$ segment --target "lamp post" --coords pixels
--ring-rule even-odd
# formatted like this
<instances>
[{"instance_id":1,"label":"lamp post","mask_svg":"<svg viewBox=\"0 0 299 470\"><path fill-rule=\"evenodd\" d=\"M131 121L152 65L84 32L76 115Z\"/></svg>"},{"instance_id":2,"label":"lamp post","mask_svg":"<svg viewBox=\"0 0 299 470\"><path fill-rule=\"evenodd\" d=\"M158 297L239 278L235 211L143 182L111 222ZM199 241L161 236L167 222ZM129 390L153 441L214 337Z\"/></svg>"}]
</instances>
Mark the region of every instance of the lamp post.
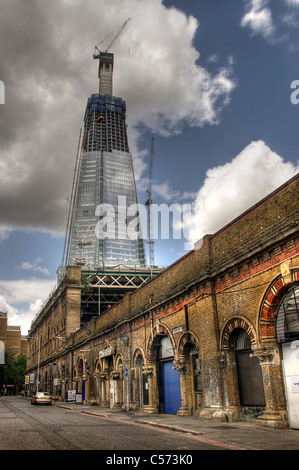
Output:
<instances>
[{"instance_id":1,"label":"lamp post","mask_svg":"<svg viewBox=\"0 0 299 470\"><path fill-rule=\"evenodd\" d=\"M56 396L58 383L57 372L57 367L56 370L56 376L53 381L53 383L55 394L55 399L56 401ZM54 336L54 339L58 339L62 341L66 341L66 338L58 335ZM61 389L60 392L61 394Z\"/></svg>"},{"instance_id":2,"label":"lamp post","mask_svg":"<svg viewBox=\"0 0 299 470\"><path fill-rule=\"evenodd\" d=\"M40 334L39 336L39 340L38 355L38 365L37 380L37 385L36 390L38 393L39 388L39 384L40 382L39 378L40 364Z\"/></svg>"},{"instance_id":3,"label":"lamp post","mask_svg":"<svg viewBox=\"0 0 299 470\"><path fill-rule=\"evenodd\" d=\"M38 366L37 373L36 388L36 392L38 392L39 380L40 361L40 334L38 338L39 339L38 342ZM31 337L27 336L27 339L35 339L35 337Z\"/></svg>"}]
</instances>

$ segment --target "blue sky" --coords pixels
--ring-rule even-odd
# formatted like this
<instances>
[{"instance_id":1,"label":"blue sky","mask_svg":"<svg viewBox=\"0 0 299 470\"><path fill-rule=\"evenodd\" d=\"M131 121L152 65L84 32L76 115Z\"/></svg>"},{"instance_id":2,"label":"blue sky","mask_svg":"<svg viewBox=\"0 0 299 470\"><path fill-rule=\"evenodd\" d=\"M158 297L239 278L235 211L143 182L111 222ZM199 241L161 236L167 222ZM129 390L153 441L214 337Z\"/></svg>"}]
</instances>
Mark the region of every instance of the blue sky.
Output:
<instances>
[{"instance_id":1,"label":"blue sky","mask_svg":"<svg viewBox=\"0 0 299 470\"><path fill-rule=\"evenodd\" d=\"M155 204L192 204L194 209L194 225L188 233L187 239L192 243L205 233L213 233L297 173L299 140L298 123L299 105L291 103L292 82L299 79L298 61L299 41L299 0L163 0L111 0L108 7L104 0L56 0L52 2L33 0L27 2L4 0L1 6L0 33L1 40L0 77L5 86L5 103L0 105L0 310L8 310L10 324L21 324L23 335L56 282L56 271L62 259L68 197L70 193L79 134L88 97L97 91L97 63L92 58L94 46L131 17L130 24L115 44L114 94L126 99L129 142L134 161L139 203L145 203L151 138L155 139L153 198ZM176 240L155 240L155 258L158 265L168 265L186 253L185 247L186 237Z\"/></svg>"}]
</instances>

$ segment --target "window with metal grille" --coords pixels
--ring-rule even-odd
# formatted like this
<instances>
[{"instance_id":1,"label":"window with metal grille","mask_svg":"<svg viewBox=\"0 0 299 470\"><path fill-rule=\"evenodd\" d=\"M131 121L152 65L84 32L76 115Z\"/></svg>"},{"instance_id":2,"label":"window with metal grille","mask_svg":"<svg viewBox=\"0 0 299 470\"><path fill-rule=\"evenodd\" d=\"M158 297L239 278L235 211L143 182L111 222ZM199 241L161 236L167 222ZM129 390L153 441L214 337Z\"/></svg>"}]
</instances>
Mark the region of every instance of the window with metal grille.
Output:
<instances>
[{"instance_id":1,"label":"window with metal grille","mask_svg":"<svg viewBox=\"0 0 299 470\"><path fill-rule=\"evenodd\" d=\"M298 285L291 288L284 297L281 302L278 311L276 323L276 327L277 343L283 343L299 339L299 287Z\"/></svg>"}]
</instances>

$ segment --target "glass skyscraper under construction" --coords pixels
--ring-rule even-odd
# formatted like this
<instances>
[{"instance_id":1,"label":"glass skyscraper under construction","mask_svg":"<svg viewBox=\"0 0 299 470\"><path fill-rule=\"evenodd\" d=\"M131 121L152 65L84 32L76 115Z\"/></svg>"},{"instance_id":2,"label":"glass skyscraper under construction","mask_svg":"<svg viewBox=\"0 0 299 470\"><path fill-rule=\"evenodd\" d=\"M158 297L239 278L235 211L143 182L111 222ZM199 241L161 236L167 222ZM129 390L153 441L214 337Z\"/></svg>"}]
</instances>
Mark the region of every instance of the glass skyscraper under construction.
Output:
<instances>
[{"instance_id":1,"label":"glass skyscraper under construction","mask_svg":"<svg viewBox=\"0 0 299 470\"><path fill-rule=\"evenodd\" d=\"M126 105L123 99L113 96L112 91L112 81L114 57L112 53L102 52L97 57L99 61L99 93L91 95L88 100L84 118L84 126L83 135L80 140L75 171L66 239L65 260L66 265L82 264L88 267L124 265L130 267L142 267L146 265L144 242L142 237L139 216L137 209L137 196L132 159L129 149L127 133L126 116ZM127 209L135 206L137 210L129 215Z\"/></svg>"}]
</instances>

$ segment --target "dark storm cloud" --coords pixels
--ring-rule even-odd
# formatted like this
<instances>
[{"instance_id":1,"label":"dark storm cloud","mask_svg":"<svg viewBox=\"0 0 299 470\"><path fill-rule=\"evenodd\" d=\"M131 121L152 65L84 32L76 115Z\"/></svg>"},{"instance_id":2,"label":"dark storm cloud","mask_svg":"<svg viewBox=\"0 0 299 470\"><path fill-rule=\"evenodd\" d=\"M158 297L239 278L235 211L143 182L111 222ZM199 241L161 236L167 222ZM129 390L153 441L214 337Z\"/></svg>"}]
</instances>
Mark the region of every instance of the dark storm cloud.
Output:
<instances>
[{"instance_id":1,"label":"dark storm cloud","mask_svg":"<svg viewBox=\"0 0 299 470\"><path fill-rule=\"evenodd\" d=\"M1 174L0 197L1 223L9 227L34 227L38 229L59 230L64 229L65 198L69 193L76 151L76 142L81 122L84 105L78 98L84 79L78 73L77 64L71 60L71 42L61 40L64 11L60 10L61 2L43 2L36 0L7 0L1 5L0 28L0 79L5 83L5 104L0 107L0 166ZM73 107L79 101L80 111L75 115ZM70 107L69 114L66 121L66 107Z\"/></svg>"},{"instance_id":2,"label":"dark storm cloud","mask_svg":"<svg viewBox=\"0 0 299 470\"><path fill-rule=\"evenodd\" d=\"M98 90L97 64L92 58L94 45L117 29L134 12L130 34L132 54L128 55L128 39L125 35L116 45L117 50L114 79L114 93L127 99L128 108L129 138L133 155L138 156L138 134L134 127L140 123L159 133L166 135L180 132L180 120L197 126L218 123L219 103L227 103L235 85L230 76L230 69L222 70L213 77L202 67L195 65L199 55L191 43L198 25L197 20L175 9L167 9L160 0L143 3L138 0L116 0L109 2L102 0L2 0L0 20L0 78L5 84L5 104L0 106L0 229L29 228L52 231L65 231L65 199L70 193L80 128L82 124L87 97ZM139 175L144 167L142 159L135 161L135 175ZM152 24L148 18L155 18L155 39L152 33ZM177 80L172 80L178 69L179 73Z\"/></svg>"}]
</instances>

